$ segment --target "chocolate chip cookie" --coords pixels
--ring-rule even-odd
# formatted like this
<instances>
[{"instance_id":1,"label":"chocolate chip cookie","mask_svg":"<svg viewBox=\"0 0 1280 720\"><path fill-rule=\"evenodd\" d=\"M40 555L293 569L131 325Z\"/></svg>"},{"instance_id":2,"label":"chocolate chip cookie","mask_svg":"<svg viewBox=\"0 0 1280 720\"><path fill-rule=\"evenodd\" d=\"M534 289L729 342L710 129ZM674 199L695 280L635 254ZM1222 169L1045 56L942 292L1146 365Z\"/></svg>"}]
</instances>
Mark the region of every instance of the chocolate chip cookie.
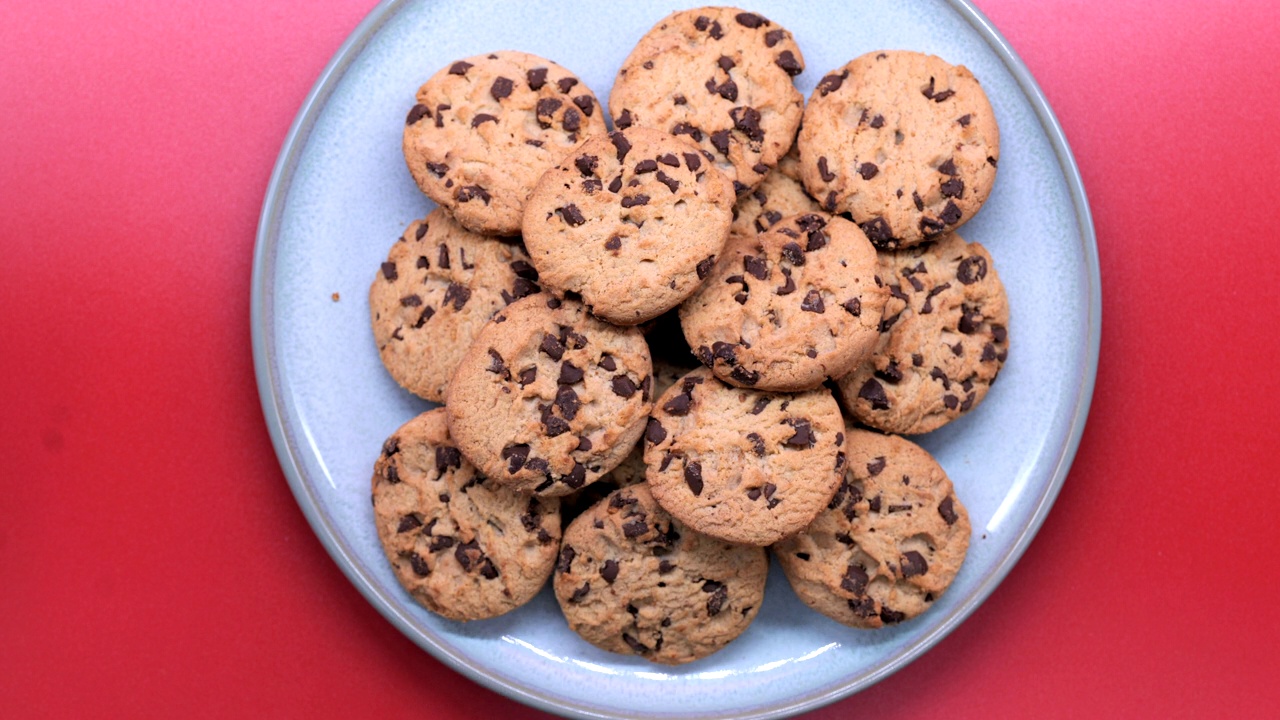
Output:
<instances>
[{"instance_id":1,"label":"chocolate chip cookie","mask_svg":"<svg viewBox=\"0 0 1280 720\"><path fill-rule=\"evenodd\" d=\"M502 242L470 232L457 223L447 211L439 207L424 219L412 223L389 251L370 288L369 303L374 336L383 364L400 386L430 401L443 402L449 378L474 338L496 312L517 299L539 292L537 272L519 245Z\"/></svg>"},{"instance_id":2,"label":"chocolate chip cookie","mask_svg":"<svg viewBox=\"0 0 1280 720\"><path fill-rule=\"evenodd\" d=\"M463 226L475 232L494 235L518 235L524 201L543 172L552 167L582 139L606 131L604 112L591 90L572 73L554 62L522 52L504 51L459 60L438 71L417 92L416 103L408 112L403 138L404 155L413 178L428 197L451 210Z\"/></svg>"},{"instance_id":3,"label":"chocolate chip cookie","mask_svg":"<svg viewBox=\"0 0 1280 720\"><path fill-rule=\"evenodd\" d=\"M802 114L803 98L791 79L805 69L801 51L787 30L760 15L728 7L709 7L673 13L653 27L636 45L618 73L610 95L610 113L618 129L644 125L691 138L718 167L725 171L740 194L755 187L791 146Z\"/></svg>"},{"instance_id":4,"label":"chocolate chip cookie","mask_svg":"<svg viewBox=\"0 0 1280 720\"><path fill-rule=\"evenodd\" d=\"M523 225L524 240L547 289L578 293L596 315L617 324L630 325L647 321L674 307L691 294L706 275L723 246L731 222L734 194L728 179L699 153L691 142L648 128L634 128L588 139L543 176L526 203Z\"/></svg>"},{"instance_id":5,"label":"chocolate chip cookie","mask_svg":"<svg viewBox=\"0 0 1280 720\"><path fill-rule=\"evenodd\" d=\"M578 517L567 528L554 575L554 591L570 627L587 641L609 652L637 655L651 661L671 665L687 663L717 651L744 632L758 612L763 596L769 562L763 548L729 544L693 531L665 512L655 501L645 484L619 489Z\"/></svg>"},{"instance_id":6,"label":"chocolate chip cookie","mask_svg":"<svg viewBox=\"0 0 1280 720\"><path fill-rule=\"evenodd\" d=\"M582 303L541 294L520 300L499 312L477 337L451 378L446 406L450 432L464 455L493 481L520 491L558 497L590 484L618 465L629 453L642 432L651 406L652 372L649 350L639 329L612 326L591 316Z\"/></svg>"},{"instance_id":7,"label":"chocolate chip cookie","mask_svg":"<svg viewBox=\"0 0 1280 720\"><path fill-rule=\"evenodd\" d=\"M731 234L748 236L765 231L784 217L821 211L819 204L805 192L800 172L798 149L794 146L766 176L762 183L752 191L739 197L735 209L735 216L731 229Z\"/></svg>"},{"instance_id":8,"label":"chocolate chip cookie","mask_svg":"<svg viewBox=\"0 0 1280 720\"><path fill-rule=\"evenodd\" d=\"M779 391L801 391L816 387L827 379L846 375L874 348L887 292L875 283L876 251L856 225L842 218L813 213L786 218L756 236L733 236L703 286L679 309L684 334L697 357L721 379L733 385Z\"/></svg>"},{"instance_id":9,"label":"chocolate chip cookie","mask_svg":"<svg viewBox=\"0 0 1280 720\"><path fill-rule=\"evenodd\" d=\"M850 428L847 437L848 462L843 482L826 510L803 532L772 547L796 595L809 606L838 622L855 627L872 628L898 623L923 613L951 585L966 555L971 533L967 512L954 493L950 479L929 453L906 439Z\"/></svg>"},{"instance_id":10,"label":"chocolate chip cookie","mask_svg":"<svg viewBox=\"0 0 1280 720\"><path fill-rule=\"evenodd\" d=\"M888 432L914 434L932 431L976 407L983 400L1007 358L1009 310L1005 292L989 253L979 243L968 243L952 232L928 244L904 250L879 252L879 277L890 294L880 326L882 338L872 356L854 372L838 380L838 388L847 409L860 423Z\"/></svg>"},{"instance_id":11,"label":"chocolate chip cookie","mask_svg":"<svg viewBox=\"0 0 1280 720\"><path fill-rule=\"evenodd\" d=\"M646 477L656 500L669 512L692 529L730 542L764 546L800 531L826 505L839 484L844 426L837 403L825 387L793 395L740 389L723 384L705 367L690 372L659 398L645 430Z\"/></svg>"},{"instance_id":12,"label":"chocolate chip cookie","mask_svg":"<svg viewBox=\"0 0 1280 720\"><path fill-rule=\"evenodd\" d=\"M798 141L804 185L829 213L849 213L878 248L908 247L959 227L977 212L992 190L999 156L999 134L993 110L982 88L967 67L952 65L935 56L906 51L886 51L864 54L819 81L805 111Z\"/></svg>"},{"instance_id":13,"label":"chocolate chip cookie","mask_svg":"<svg viewBox=\"0 0 1280 720\"><path fill-rule=\"evenodd\" d=\"M373 508L379 539L398 580L417 602L448 619L464 621L494 617L513 610L531 599L546 582L556 561L561 531L558 500L517 494L487 479L461 455L449 436L443 409L437 408L410 420L388 438L376 463L372 483Z\"/></svg>"}]
</instances>

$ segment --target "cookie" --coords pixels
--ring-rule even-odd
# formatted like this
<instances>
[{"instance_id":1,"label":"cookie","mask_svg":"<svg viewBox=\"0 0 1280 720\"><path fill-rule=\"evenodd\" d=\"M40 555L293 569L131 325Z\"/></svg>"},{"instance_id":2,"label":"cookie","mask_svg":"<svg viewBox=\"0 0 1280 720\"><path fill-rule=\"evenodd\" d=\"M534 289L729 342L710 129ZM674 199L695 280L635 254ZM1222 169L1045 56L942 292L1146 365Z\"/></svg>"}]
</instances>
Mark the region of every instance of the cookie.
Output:
<instances>
[{"instance_id":1,"label":"cookie","mask_svg":"<svg viewBox=\"0 0 1280 720\"><path fill-rule=\"evenodd\" d=\"M803 98L791 79L805 68L801 52L788 31L760 15L728 7L707 7L673 13L644 35L622 65L611 90L609 108L616 128L647 126L693 139L713 162L727 174L740 194L756 186L792 145L802 115Z\"/></svg>"},{"instance_id":2,"label":"cookie","mask_svg":"<svg viewBox=\"0 0 1280 720\"><path fill-rule=\"evenodd\" d=\"M887 292L875 283L876 251L856 225L842 218L815 213L785 218L759 235L732 237L703 286L679 309L685 337L699 359L726 382L739 386L778 391L799 391L818 387L824 380L847 374L874 348Z\"/></svg>"},{"instance_id":3,"label":"cookie","mask_svg":"<svg viewBox=\"0 0 1280 720\"><path fill-rule=\"evenodd\" d=\"M811 96L798 140L803 180L808 191L830 213L849 213L878 248L908 247L959 227L977 212L992 190L999 156L999 133L992 107L977 80L965 66L954 66L935 56L906 51L885 51L865 54L820 80Z\"/></svg>"},{"instance_id":4,"label":"cookie","mask_svg":"<svg viewBox=\"0 0 1280 720\"><path fill-rule=\"evenodd\" d=\"M694 530L731 542L767 546L804 528L828 502L839 484L844 426L837 403L825 387L793 395L738 389L719 382L706 367L691 371L658 399L645 431L645 460L648 482L655 498L667 511Z\"/></svg>"},{"instance_id":5,"label":"cookie","mask_svg":"<svg viewBox=\"0 0 1280 720\"><path fill-rule=\"evenodd\" d=\"M757 615L763 596L769 562L763 549L725 543L693 531L665 512L655 501L644 483L617 490L572 522L566 532L554 575L554 591L570 627L591 644L607 651L638 656L654 662L671 665L682 664L710 655L740 635Z\"/></svg>"},{"instance_id":6,"label":"cookie","mask_svg":"<svg viewBox=\"0 0 1280 720\"><path fill-rule=\"evenodd\" d=\"M690 142L646 127L588 139L540 179L526 203L523 226L524 240L545 286L558 292L577 292L596 315L617 324L631 325L644 322L679 304L698 287L724 245L732 218L734 194L727 178L700 154Z\"/></svg>"},{"instance_id":7,"label":"cookie","mask_svg":"<svg viewBox=\"0 0 1280 720\"><path fill-rule=\"evenodd\" d=\"M417 602L448 619L463 621L491 618L509 612L531 599L547 581L556 560L561 532L559 501L517 494L487 479L463 457L449 436L443 409L437 408L408 421L388 438L376 463L372 483L373 507L378 536L397 579Z\"/></svg>"},{"instance_id":8,"label":"cookie","mask_svg":"<svg viewBox=\"0 0 1280 720\"><path fill-rule=\"evenodd\" d=\"M451 378L446 407L450 431L462 453L488 477L515 490L557 497L591 484L618 465L632 449L643 430L651 406L652 372L649 350L639 329L615 327L591 316L580 302L539 295L519 300L500 312L480 333Z\"/></svg>"},{"instance_id":9,"label":"cookie","mask_svg":"<svg viewBox=\"0 0 1280 720\"><path fill-rule=\"evenodd\" d=\"M604 112L591 90L568 70L549 60L521 52L505 51L459 60L438 71L417 92L416 103L407 115L402 147L411 174L422 191L435 202L449 209L463 226L475 232L494 235L518 235L524 201L543 172L551 168L582 139L606 131Z\"/></svg>"},{"instance_id":10,"label":"cookie","mask_svg":"<svg viewBox=\"0 0 1280 720\"><path fill-rule=\"evenodd\" d=\"M737 235L751 235L765 231L784 217L821 211L819 204L805 192L800 172L798 149L794 146L780 161L777 166L766 175L764 181L752 191L739 197L735 207L735 216L730 232Z\"/></svg>"},{"instance_id":11,"label":"cookie","mask_svg":"<svg viewBox=\"0 0 1280 720\"><path fill-rule=\"evenodd\" d=\"M529 263L528 255L516 244L505 243L470 232L457 223L447 211L439 207L423 219L412 223L391 249L370 287L369 302L373 333L384 366L401 386L420 397L437 402L443 401L450 376L480 330L498 310L517 299L539 292L536 269Z\"/></svg>"},{"instance_id":12,"label":"cookie","mask_svg":"<svg viewBox=\"0 0 1280 720\"><path fill-rule=\"evenodd\" d=\"M776 544L772 549L797 596L810 607L840 623L859 628L875 628L908 620L922 613L950 586L966 556L971 530L967 511L957 498L945 472L927 451L903 438L850 428L847 438L848 461L844 479L829 507L800 534Z\"/></svg>"},{"instance_id":13,"label":"cookie","mask_svg":"<svg viewBox=\"0 0 1280 720\"><path fill-rule=\"evenodd\" d=\"M968 243L952 232L927 245L896 251L880 251L878 275L890 293L881 324L882 337L872 356L854 372L838 380L840 396L853 417L865 425L892 433L915 434L932 431L976 407L984 398L1007 358L1009 310L1005 292L989 253L979 243Z\"/></svg>"}]
</instances>

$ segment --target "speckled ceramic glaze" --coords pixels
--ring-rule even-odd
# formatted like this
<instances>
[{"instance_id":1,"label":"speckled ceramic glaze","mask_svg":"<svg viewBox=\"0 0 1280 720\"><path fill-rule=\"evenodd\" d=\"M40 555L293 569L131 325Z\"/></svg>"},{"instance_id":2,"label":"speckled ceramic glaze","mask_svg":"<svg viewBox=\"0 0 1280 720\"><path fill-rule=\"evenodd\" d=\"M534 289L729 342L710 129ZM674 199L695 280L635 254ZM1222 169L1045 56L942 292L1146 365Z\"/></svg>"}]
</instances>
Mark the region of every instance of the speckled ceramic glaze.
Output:
<instances>
[{"instance_id":1,"label":"speckled ceramic glaze","mask_svg":"<svg viewBox=\"0 0 1280 720\"><path fill-rule=\"evenodd\" d=\"M1095 240L1083 187L1060 128L1026 68L978 12L960 1L886 0L793 3L760 1L747 6L792 30L809 68L796 80L807 97L822 74L871 49L898 48L925 51L968 66L984 84L1001 126L1000 171L988 203L961 233L989 249L1005 284L1012 312L1009 361L983 404L972 413L920 440L947 470L971 515L974 533L968 558L951 588L926 615L893 628L871 631L847 629L802 606L775 567L758 618L743 636L717 655L674 669L599 651L569 631L548 588L526 607L501 618L462 625L444 620L415 605L398 585L378 545L369 498L370 472L385 436L430 405L401 390L381 366L368 320L367 290L390 245L409 223L432 209L409 175L401 153L401 131L416 88L447 61L497 49L518 49L556 60L582 77L605 105L614 74L639 36L676 6L670 3L387 2L361 24L319 79L287 138L266 198L256 247L252 315L255 362L266 419L284 470L300 505L337 563L374 606L423 648L475 680L522 701L563 714L587 717L779 717L827 703L872 684L924 652L971 613L1010 570L1047 514L1074 455L1092 392L1100 329L1100 292Z\"/></svg>"}]
</instances>

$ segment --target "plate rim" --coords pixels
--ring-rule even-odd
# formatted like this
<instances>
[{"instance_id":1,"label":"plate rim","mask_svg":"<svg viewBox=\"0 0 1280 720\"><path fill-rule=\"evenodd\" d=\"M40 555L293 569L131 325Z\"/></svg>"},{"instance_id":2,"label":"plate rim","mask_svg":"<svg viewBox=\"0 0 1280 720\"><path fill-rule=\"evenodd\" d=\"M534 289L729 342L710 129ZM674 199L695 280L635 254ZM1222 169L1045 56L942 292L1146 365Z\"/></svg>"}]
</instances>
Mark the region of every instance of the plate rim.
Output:
<instances>
[{"instance_id":1,"label":"plate rim","mask_svg":"<svg viewBox=\"0 0 1280 720\"><path fill-rule=\"evenodd\" d=\"M412 641L453 670L502 695L544 711L592 719L625 718L633 715L604 713L498 677L481 664L452 651L428 635L421 634L361 570L353 550L341 541L304 479L296 444L284 422L283 401L273 342L275 257L281 220L292 178L317 118L346 71L384 24L410 0L381 0L352 31L326 65L303 102L288 131L268 183L256 232L251 281L250 326L255 378L265 421L278 460L295 499L312 529L343 574L378 612ZM705 717L760 720L787 717L833 703L873 685L916 660L967 619L1005 579L1038 532L1063 485L1079 447L1095 387L1101 336L1101 279L1095 228L1082 177L1061 125L1030 70L995 26L970 0L942 0L963 18L997 55L1028 100L1056 156L1069 190L1084 256L1087 300L1085 357L1070 428L1048 484L1037 500L1031 517L1006 553L975 589L941 624L861 677L834 688L773 703L765 708Z\"/></svg>"}]
</instances>

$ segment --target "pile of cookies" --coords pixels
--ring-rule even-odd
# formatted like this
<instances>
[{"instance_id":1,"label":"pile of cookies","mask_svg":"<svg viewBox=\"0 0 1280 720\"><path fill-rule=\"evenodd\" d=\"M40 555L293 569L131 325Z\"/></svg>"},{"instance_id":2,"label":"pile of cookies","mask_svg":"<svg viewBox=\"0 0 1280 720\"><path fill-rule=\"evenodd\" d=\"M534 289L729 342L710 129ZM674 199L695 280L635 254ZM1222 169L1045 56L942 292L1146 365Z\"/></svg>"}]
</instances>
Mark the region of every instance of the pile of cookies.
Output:
<instances>
[{"instance_id":1,"label":"pile of cookies","mask_svg":"<svg viewBox=\"0 0 1280 720\"><path fill-rule=\"evenodd\" d=\"M550 578L570 628L597 647L673 665L704 657L741 635L761 608L770 548L801 600L845 625L871 629L925 612L952 581L969 547L970 521L945 472L925 450L900 436L929 432L979 405L1007 357L1008 304L989 253L955 233L985 202L995 178L1000 143L992 108L968 69L908 50L866 53L823 77L807 104L792 81L805 67L796 39L774 21L736 8L708 7L671 14L642 37L616 76L607 113L589 88L564 67L533 55L507 51L457 60L426 80L406 118L404 153L415 182L440 207L408 227L376 274L368 301L382 362L399 384L439 406L404 424L384 443L371 489L377 530L397 577L415 600L444 617L464 621L498 616L530 600Z\"/></svg>"}]
</instances>

